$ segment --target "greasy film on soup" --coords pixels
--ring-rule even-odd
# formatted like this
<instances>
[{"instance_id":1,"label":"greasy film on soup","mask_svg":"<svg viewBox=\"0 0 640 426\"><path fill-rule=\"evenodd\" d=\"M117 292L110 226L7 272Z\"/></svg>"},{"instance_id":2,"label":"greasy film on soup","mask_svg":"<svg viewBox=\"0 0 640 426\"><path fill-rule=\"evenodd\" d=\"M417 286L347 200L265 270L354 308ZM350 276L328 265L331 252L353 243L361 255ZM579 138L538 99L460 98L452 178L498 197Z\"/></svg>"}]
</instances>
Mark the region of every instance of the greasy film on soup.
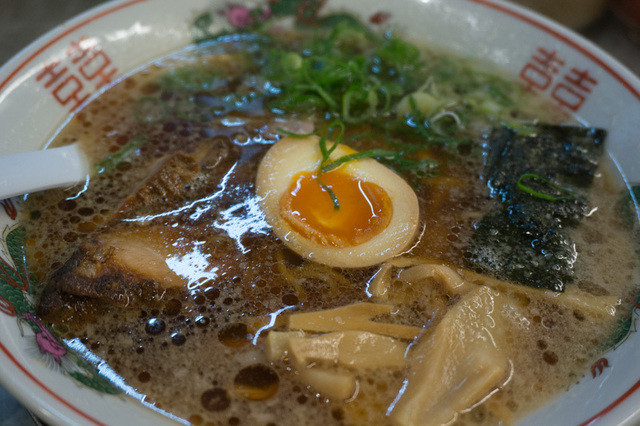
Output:
<instances>
[{"instance_id":1,"label":"greasy film on soup","mask_svg":"<svg viewBox=\"0 0 640 426\"><path fill-rule=\"evenodd\" d=\"M28 196L22 215L30 276L41 285L37 314L62 336L103 359L146 404L195 424L313 424L398 425L514 423L582 379L591 364L618 341L631 307L628 295L637 281L638 263L632 225L622 211L621 196L604 158L608 130L585 125L490 67L413 44L394 32L377 33L347 14L333 14L316 26L290 26L268 19L237 32L205 33L197 44L157 60L122 79L79 111L56 135L54 146L79 142L95 166L87 187L46 191Z\"/></svg>"}]
</instances>

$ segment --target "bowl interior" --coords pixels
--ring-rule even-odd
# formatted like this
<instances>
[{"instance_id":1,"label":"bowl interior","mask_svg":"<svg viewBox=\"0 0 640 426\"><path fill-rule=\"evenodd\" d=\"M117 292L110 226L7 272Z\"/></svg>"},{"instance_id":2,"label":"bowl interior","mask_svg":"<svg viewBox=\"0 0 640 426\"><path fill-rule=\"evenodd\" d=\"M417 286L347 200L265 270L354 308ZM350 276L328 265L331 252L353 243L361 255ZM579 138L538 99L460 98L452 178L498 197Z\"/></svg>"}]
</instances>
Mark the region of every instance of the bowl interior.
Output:
<instances>
[{"instance_id":1,"label":"bowl interior","mask_svg":"<svg viewBox=\"0 0 640 426\"><path fill-rule=\"evenodd\" d=\"M640 81L605 53L570 31L528 11L499 1L479 0L405 0L386 5L364 0L330 0L322 10L347 10L369 23L379 11L387 17L383 24L370 24L384 28L398 28L407 38L469 58L478 58L493 63L531 89L544 93L553 101L591 125L608 129L607 152L621 176L620 184L640 184L640 151L637 138L640 113ZM0 123L4 136L0 141L0 155L41 149L77 107L103 91L110 83L152 59L191 43L193 21L202 11L217 11L227 6L224 1L194 0L179 3L172 0L129 0L105 4L78 17L40 38L0 69ZM35 343L37 336L46 337L47 329L32 317L34 292L23 271L14 247L20 233L16 216L21 206L20 197L0 202L0 256L13 274L0 275L0 381L37 414L54 423L120 423L135 418L141 423L172 422L170 418L143 407L133 400L141 397L131 388L126 388L133 399L91 389L106 385L98 379L97 371L119 380L111 370L78 346L66 348L58 362L42 356ZM566 393L558 396L542 409L523 420L523 424L567 424L596 419L608 424L638 421L640 402L640 366L635 360L640 341L636 331L638 309L632 312L629 333L616 348L605 355L607 367L584 377ZM220 18L212 24L219 28L229 24ZM83 376L85 386L79 391L78 376ZM579 86L568 84L577 78L582 78Z\"/></svg>"}]
</instances>

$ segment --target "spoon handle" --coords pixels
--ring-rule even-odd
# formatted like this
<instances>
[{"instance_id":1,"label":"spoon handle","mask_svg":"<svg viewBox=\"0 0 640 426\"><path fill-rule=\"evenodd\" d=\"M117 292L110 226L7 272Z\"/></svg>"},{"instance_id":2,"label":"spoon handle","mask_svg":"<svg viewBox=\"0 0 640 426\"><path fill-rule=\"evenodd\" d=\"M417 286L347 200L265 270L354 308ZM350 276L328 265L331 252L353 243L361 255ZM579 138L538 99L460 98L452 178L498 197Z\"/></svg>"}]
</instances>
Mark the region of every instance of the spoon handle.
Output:
<instances>
[{"instance_id":1,"label":"spoon handle","mask_svg":"<svg viewBox=\"0 0 640 426\"><path fill-rule=\"evenodd\" d=\"M61 147L31 152L22 153L0 157L0 200L36 191L59 187L69 186L85 180L90 171L90 167L85 155L81 152L78 143Z\"/></svg>"}]
</instances>

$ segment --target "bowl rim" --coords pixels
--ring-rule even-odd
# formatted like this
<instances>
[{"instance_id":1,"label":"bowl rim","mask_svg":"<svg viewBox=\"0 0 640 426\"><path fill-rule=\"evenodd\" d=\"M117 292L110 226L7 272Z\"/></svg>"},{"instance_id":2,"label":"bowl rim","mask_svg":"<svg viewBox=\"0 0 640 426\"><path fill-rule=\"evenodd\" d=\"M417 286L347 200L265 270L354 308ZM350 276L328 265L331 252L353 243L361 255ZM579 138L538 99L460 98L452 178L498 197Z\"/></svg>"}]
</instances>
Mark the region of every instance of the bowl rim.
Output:
<instances>
[{"instance_id":1,"label":"bowl rim","mask_svg":"<svg viewBox=\"0 0 640 426\"><path fill-rule=\"evenodd\" d=\"M28 64L54 44L64 37L89 24L110 14L139 3L144 3L152 0L110 0L102 4L91 7L77 15L46 32L27 45L14 55L0 67L0 76L12 68L14 69L0 82L0 96L5 89L6 90L8 85ZM20 62L18 66L13 65Z\"/></svg>"},{"instance_id":2,"label":"bowl rim","mask_svg":"<svg viewBox=\"0 0 640 426\"><path fill-rule=\"evenodd\" d=\"M598 66L617 81L640 102L640 79L617 59L581 35L542 15L517 4L509 3L505 0L461 0L480 5L509 16L551 36L582 55ZM0 383L24 405L41 419L54 424L72 423L76 417L94 424L105 424L79 408L71 401L67 401L33 375L11 352L0 339L0 350L15 368L0 375ZM57 26L40 36L14 55L0 67L0 103L14 82L14 78L26 67L54 44L66 36L108 15L137 4L152 2L154 0L113 0L90 8ZM632 386L606 407L580 425L588 425L600 420L633 394L640 388L640 377ZM620 421L627 422L640 420L640 408L636 408ZM34 388L45 392L32 392ZM247 0L239 0L241 4Z\"/></svg>"},{"instance_id":3,"label":"bowl rim","mask_svg":"<svg viewBox=\"0 0 640 426\"><path fill-rule=\"evenodd\" d=\"M52 424L71 424L78 422L74 418L83 420L96 425L106 424L76 406L72 401L68 401L57 394L28 370L9 350L0 339L0 350L16 368L10 372L3 372L0 376L0 384L33 414L40 419ZM19 51L0 67L0 103L4 97L4 92L10 89L15 77L33 61L46 51L50 47L66 36L104 17L136 4L148 2L152 0L111 0L102 4L91 7L44 33ZM34 393L34 389L44 393Z\"/></svg>"}]
</instances>

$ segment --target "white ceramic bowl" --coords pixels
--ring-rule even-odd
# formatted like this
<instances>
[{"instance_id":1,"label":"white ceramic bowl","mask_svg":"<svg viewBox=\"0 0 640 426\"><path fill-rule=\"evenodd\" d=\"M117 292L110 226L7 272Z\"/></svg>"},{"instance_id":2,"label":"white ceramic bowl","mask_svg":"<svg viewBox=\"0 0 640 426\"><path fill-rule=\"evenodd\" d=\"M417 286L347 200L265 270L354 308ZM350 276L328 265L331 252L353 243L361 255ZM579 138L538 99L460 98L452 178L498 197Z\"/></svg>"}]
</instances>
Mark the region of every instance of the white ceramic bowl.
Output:
<instances>
[{"instance_id":1,"label":"white ceramic bowl","mask_svg":"<svg viewBox=\"0 0 640 426\"><path fill-rule=\"evenodd\" d=\"M640 81L611 57L576 34L524 9L496 0L397 0L383 4L374 0L329 0L322 10L346 9L367 21L378 12L377 18L389 18L382 26L398 28L408 37L465 57L477 57L494 63L532 89L543 92L592 125L609 129L607 151L627 182L640 182ZM79 16L47 34L25 49L0 69L0 155L41 149L80 102L101 90L101 82L115 79L154 58L191 43L190 25L200 12L224 9L227 3L215 0L123 0L101 6ZM109 395L78 384L71 376L75 375L98 386L102 384L95 376L96 369L108 372L102 364L84 365L73 351L59 348L45 329L28 313L32 299L23 273L7 278L13 268L20 272L22 267L11 257L17 235L15 213L20 207L20 198L1 201L0 217L0 273L0 382L36 414L48 422L56 424L159 424L173 421L145 407L131 397ZM621 344L606 355L580 383L522 421L523 424L637 424L640 420L640 366L637 360L640 337L635 331L638 310L634 310L630 332ZM225 19L214 13L216 27L228 25Z\"/></svg>"}]
</instances>

